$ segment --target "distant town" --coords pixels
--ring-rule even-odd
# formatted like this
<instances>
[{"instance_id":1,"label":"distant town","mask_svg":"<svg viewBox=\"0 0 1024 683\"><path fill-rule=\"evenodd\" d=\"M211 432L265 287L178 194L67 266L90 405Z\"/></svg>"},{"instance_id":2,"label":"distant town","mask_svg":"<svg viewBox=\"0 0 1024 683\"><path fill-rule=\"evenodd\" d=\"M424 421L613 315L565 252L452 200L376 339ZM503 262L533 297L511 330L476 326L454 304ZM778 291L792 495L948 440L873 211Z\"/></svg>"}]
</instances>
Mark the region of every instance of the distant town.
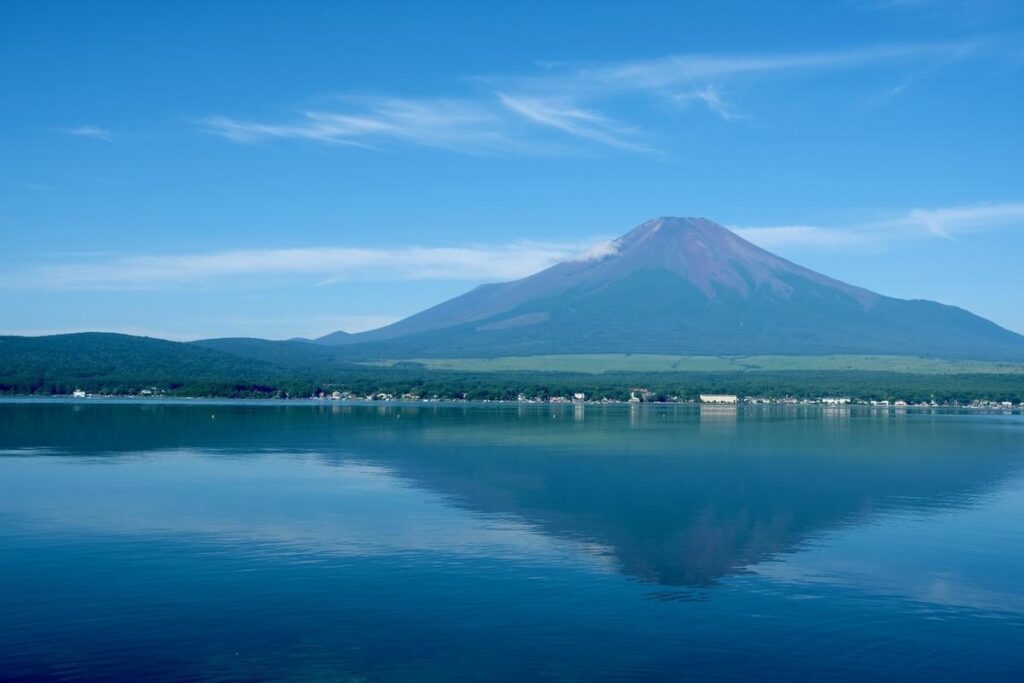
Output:
<instances>
[{"instance_id":1,"label":"distant town","mask_svg":"<svg viewBox=\"0 0 1024 683\"><path fill-rule=\"evenodd\" d=\"M742 396L731 394L700 394L696 400L673 395L667 396L658 395L645 388L632 388L626 400L607 397L588 397L583 391L564 396L528 396L521 393L514 399L469 399L463 396L445 397L437 395L425 396L414 393L398 394L379 392L364 395L342 390L324 391L306 397L277 396L278 399L335 402L385 403L389 402L410 403L450 403L455 402L496 403L602 405L629 404L680 404L713 406L764 405L816 405L835 408L847 406L867 406L879 408L935 408L939 407L1006 410L1024 410L1024 402L987 400L959 401L918 401L862 399L842 396L826 396L815 398L756 396ZM80 389L73 391L70 397L76 399L99 398L170 398L193 399L201 397L170 395L154 386L134 394L93 394Z\"/></svg>"}]
</instances>

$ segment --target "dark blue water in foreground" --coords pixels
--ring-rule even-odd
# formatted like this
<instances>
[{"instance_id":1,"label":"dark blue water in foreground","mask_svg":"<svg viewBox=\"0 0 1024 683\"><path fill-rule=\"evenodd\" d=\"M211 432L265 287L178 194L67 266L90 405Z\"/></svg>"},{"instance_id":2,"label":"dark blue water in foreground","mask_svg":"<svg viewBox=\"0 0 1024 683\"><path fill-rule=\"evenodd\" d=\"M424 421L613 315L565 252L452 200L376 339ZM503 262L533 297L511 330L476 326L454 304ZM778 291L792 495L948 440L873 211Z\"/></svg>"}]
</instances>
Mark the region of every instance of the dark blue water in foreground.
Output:
<instances>
[{"instance_id":1,"label":"dark blue water in foreground","mask_svg":"<svg viewBox=\"0 0 1024 683\"><path fill-rule=\"evenodd\" d=\"M4 679L439 680L1020 680L1024 665L1024 416L852 410L663 407L369 406L88 401L0 404L0 674Z\"/></svg>"}]
</instances>

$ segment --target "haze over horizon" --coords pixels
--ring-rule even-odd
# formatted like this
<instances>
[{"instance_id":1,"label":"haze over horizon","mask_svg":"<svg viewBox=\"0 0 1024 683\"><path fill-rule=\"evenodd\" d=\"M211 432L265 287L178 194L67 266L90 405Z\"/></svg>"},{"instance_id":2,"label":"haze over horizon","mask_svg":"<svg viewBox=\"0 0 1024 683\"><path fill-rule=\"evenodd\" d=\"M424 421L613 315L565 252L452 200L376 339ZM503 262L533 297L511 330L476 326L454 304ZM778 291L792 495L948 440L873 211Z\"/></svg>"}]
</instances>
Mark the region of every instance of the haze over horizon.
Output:
<instances>
[{"instance_id":1,"label":"haze over horizon","mask_svg":"<svg viewBox=\"0 0 1024 683\"><path fill-rule=\"evenodd\" d=\"M1024 7L1012 2L850 0L825 6L654 3L632 8L628 17L604 8L431 6L397 2L354 8L323 2L300 3L289 13L260 4L195 7L185 24L173 8L70 6L53 13L44 3L5 7L0 25L0 66L9 96L0 105L6 162L0 169L2 256L0 334L41 334L88 330L117 331L176 339L230 336L282 338L377 328L485 283L515 279L588 252L656 215L704 216L779 255L834 278L893 297L930 299L963 308L1024 334L1018 263L1024 251L1024 190L1020 189L1024 106Z\"/></svg>"}]
</instances>

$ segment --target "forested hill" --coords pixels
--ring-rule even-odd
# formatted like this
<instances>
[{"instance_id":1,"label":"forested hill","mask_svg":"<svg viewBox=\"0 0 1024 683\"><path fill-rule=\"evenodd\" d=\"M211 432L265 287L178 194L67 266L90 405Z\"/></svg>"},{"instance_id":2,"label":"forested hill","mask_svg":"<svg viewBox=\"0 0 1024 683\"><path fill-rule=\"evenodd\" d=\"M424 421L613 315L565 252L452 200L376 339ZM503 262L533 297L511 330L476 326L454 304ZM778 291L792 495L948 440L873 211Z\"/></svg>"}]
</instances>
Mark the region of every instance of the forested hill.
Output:
<instances>
[{"instance_id":1,"label":"forested hill","mask_svg":"<svg viewBox=\"0 0 1024 683\"><path fill-rule=\"evenodd\" d=\"M263 384L284 379L283 369L273 364L222 352L189 343L175 342L155 338L106 333L79 333L73 334L33 337L0 336L0 392L29 394L67 394L78 388L121 394L133 394L150 387L173 390L188 388L199 393L216 392L225 384Z\"/></svg>"},{"instance_id":2,"label":"forested hill","mask_svg":"<svg viewBox=\"0 0 1024 683\"><path fill-rule=\"evenodd\" d=\"M142 391L181 396L260 397L308 397L319 391L348 390L362 397L376 392L473 399L514 399L521 393L531 397L567 396L579 390L592 397L627 398L631 387L644 386L657 395L693 399L700 393L812 397L842 395L871 399L938 400L1024 400L1024 374L1008 372L931 374L884 371L804 370L634 371L614 370L595 372L446 370L429 368L417 363L402 363L388 368L348 363L342 351L299 341L277 342L254 339L212 340L186 343L116 334L83 333L40 337L0 337L0 395L66 395L78 388L96 394L137 395Z\"/></svg>"}]
</instances>

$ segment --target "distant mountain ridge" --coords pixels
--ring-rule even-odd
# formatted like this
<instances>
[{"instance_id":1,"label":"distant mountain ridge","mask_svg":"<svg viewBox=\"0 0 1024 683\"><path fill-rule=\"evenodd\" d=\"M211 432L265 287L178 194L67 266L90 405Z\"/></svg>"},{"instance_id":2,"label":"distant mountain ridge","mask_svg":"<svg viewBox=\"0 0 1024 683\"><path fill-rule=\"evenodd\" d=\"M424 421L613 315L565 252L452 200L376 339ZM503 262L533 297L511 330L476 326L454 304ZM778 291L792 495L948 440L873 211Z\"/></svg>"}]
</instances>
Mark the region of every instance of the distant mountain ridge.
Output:
<instances>
[{"instance_id":1,"label":"distant mountain ridge","mask_svg":"<svg viewBox=\"0 0 1024 683\"><path fill-rule=\"evenodd\" d=\"M900 300L838 281L772 254L706 218L663 217L647 221L612 243L601 256L563 262L518 281L485 285L386 327L358 334L333 333L315 341L344 347L354 357L406 358L419 357L485 357L565 353L657 353L711 355L779 354L787 355L890 354L952 358L1024 360L1024 337L960 308L922 300Z\"/></svg>"}]
</instances>

